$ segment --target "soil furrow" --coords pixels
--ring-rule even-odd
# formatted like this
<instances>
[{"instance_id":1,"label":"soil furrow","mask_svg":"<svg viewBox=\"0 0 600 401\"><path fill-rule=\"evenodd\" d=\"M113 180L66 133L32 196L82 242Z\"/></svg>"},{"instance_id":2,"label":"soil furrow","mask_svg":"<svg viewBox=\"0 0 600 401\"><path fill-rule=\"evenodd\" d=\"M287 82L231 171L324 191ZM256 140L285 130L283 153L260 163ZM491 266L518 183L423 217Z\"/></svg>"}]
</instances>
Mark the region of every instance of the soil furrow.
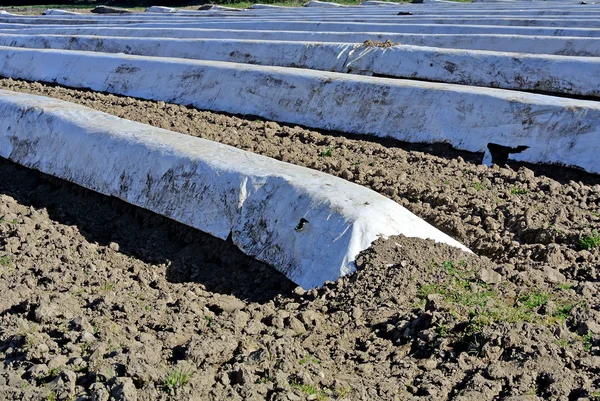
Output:
<instances>
[{"instance_id":1,"label":"soil furrow","mask_svg":"<svg viewBox=\"0 0 600 401\"><path fill-rule=\"evenodd\" d=\"M478 165L481 155L461 153L440 146L410 145L378 139L360 138L197 110L179 106L3 78L0 88L61 98L133 120L208 139L333 174L383 193L464 243L481 256L471 256L432 242L399 237L377 242L357 259L358 272L308 293L296 287L272 269L240 254L233 246L153 214L0 160L0 350L4 365L0 370L0 393L7 399L77 398L140 400L173 399L269 399L274 400L323 399L496 399L520 396L560 399L598 396L600 389L600 313L598 275L600 256L600 178L557 167Z\"/></svg>"}]
</instances>

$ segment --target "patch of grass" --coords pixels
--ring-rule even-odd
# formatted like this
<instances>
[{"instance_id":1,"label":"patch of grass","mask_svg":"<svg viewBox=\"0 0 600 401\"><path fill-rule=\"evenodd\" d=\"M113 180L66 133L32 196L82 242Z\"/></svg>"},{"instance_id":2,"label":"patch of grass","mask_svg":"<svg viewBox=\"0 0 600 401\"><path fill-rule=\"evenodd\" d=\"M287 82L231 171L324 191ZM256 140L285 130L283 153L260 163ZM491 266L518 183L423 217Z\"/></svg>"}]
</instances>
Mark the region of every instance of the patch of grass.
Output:
<instances>
[{"instance_id":1,"label":"patch of grass","mask_svg":"<svg viewBox=\"0 0 600 401\"><path fill-rule=\"evenodd\" d=\"M420 285L417 295L423 306L429 295L434 294L440 295L445 304L444 308L460 323L465 323L463 332L467 335L471 335L481 332L485 327L496 324L505 323L528 322L547 325L563 322L567 319L574 307L578 305L567 301L558 296L535 290L523 294L516 299L507 299L500 292L501 287L489 286L479 280L475 272L450 261L445 261L440 264L446 274L446 278L441 278L434 282ZM453 330L446 325L441 325L436 328L437 334L442 337L450 336ZM557 306L549 313L541 308L552 300Z\"/></svg>"},{"instance_id":2,"label":"patch of grass","mask_svg":"<svg viewBox=\"0 0 600 401\"><path fill-rule=\"evenodd\" d=\"M480 182L475 181L475 182L472 183L472 187L476 190L479 191L484 190L487 188Z\"/></svg>"},{"instance_id":3,"label":"patch of grass","mask_svg":"<svg viewBox=\"0 0 600 401\"><path fill-rule=\"evenodd\" d=\"M323 157L331 157L333 153L333 149L332 147L328 147L325 151L320 152L320 156Z\"/></svg>"},{"instance_id":4,"label":"patch of grass","mask_svg":"<svg viewBox=\"0 0 600 401\"><path fill-rule=\"evenodd\" d=\"M449 261L444 261L443 263L442 261L442 266L450 276L456 276L454 277L464 278L469 275L472 274L472 271L467 271L459 269L453 262ZM464 261L459 263L459 266L465 266Z\"/></svg>"},{"instance_id":5,"label":"patch of grass","mask_svg":"<svg viewBox=\"0 0 600 401\"><path fill-rule=\"evenodd\" d=\"M550 297L547 293L539 292L533 292L520 297L519 297L517 301L520 305L528 311L537 311L539 308L547 303Z\"/></svg>"},{"instance_id":6,"label":"patch of grass","mask_svg":"<svg viewBox=\"0 0 600 401\"><path fill-rule=\"evenodd\" d=\"M163 384L163 390L169 394L174 394L177 389L181 388L188 383L189 379L189 374L177 369L176 369L169 372L164 379Z\"/></svg>"},{"instance_id":7,"label":"patch of grass","mask_svg":"<svg viewBox=\"0 0 600 401\"><path fill-rule=\"evenodd\" d=\"M110 291L114 290L116 284L107 282L100 288L104 291Z\"/></svg>"},{"instance_id":8,"label":"patch of grass","mask_svg":"<svg viewBox=\"0 0 600 401\"><path fill-rule=\"evenodd\" d=\"M46 400L49 401L57 401L57 395L52 391L50 391L47 395Z\"/></svg>"},{"instance_id":9,"label":"patch of grass","mask_svg":"<svg viewBox=\"0 0 600 401\"><path fill-rule=\"evenodd\" d=\"M512 187L510 191L511 195L524 195L529 193L529 190L525 189L518 188L516 187Z\"/></svg>"},{"instance_id":10,"label":"patch of grass","mask_svg":"<svg viewBox=\"0 0 600 401\"><path fill-rule=\"evenodd\" d=\"M593 249L599 246L600 246L600 235L597 230L594 230L591 235L582 237L579 242L579 244L580 248L586 250Z\"/></svg>"}]
</instances>

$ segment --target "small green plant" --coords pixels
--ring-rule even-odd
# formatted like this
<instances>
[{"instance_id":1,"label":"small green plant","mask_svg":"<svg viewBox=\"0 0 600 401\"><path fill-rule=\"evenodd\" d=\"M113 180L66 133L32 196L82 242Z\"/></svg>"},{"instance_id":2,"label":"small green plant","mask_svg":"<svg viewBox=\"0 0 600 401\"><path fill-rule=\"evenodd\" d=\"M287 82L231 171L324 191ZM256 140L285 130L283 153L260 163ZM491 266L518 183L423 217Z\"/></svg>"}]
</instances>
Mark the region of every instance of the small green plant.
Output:
<instances>
[{"instance_id":1,"label":"small green plant","mask_svg":"<svg viewBox=\"0 0 600 401\"><path fill-rule=\"evenodd\" d=\"M530 192L528 191L530 190L518 188L516 187L512 187L510 191L511 195L524 195Z\"/></svg>"},{"instance_id":2,"label":"small green plant","mask_svg":"<svg viewBox=\"0 0 600 401\"><path fill-rule=\"evenodd\" d=\"M115 288L115 284L107 282L100 288L104 291L111 291Z\"/></svg>"},{"instance_id":3,"label":"small green plant","mask_svg":"<svg viewBox=\"0 0 600 401\"><path fill-rule=\"evenodd\" d=\"M333 153L333 148L329 147L324 152L323 150L320 154L321 157L331 157Z\"/></svg>"},{"instance_id":4,"label":"small green plant","mask_svg":"<svg viewBox=\"0 0 600 401\"><path fill-rule=\"evenodd\" d=\"M587 351L591 350L591 349L593 345L593 335L589 334L586 334L581 337L581 338L584 348Z\"/></svg>"},{"instance_id":5,"label":"small green plant","mask_svg":"<svg viewBox=\"0 0 600 401\"><path fill-rule=\"evenodd\" d=\"M88 355L90 350L89 351L90 344L86 343L82 343L84 344L81 344L81 351L82 355Z\"/></svg>"},{"instance_id":6,"label":"small green plant","mask_svg":"<svg viewBox=\"0 0 600 401\"><path fill-rule=\"evenodd\" d=\"M48 401L57 401L57 398L56 394L52 391L50 391L47 396L46 399Z\"/></svg>"},{"instance_id":7,"label":"small green plant","mask_svg":"<svg viewBox=\"0 0 600 401\"><path fill-rule=\"evenodd\" d=\"M592 235L582 237L579 242L579 244L580 248L586 250L595 248L599 246L600 246L600 235L597 230L593 230Z\"/></svg>"},{"instance_id":8,"label":"small green plant","mask_svg":"<svg viewBox=\"0 0 600 401\"><path fill-rule=\"evenodd\" d=\"M426 306L426 299L423 297L417 297L412 303L412 309L417 310L423 310Z\"/></svg>"},{"instance_id":9,"label":"small green plant","mask_svg":"<svg viewBox=\"0 0 600 401\"><path fill-rule=\"evenodd\" d=\"M559 303L556 310L553 315L558 319L562 321L565 321L569 316L571 312L578 304L563 303Z\"/></svg>"},{"instance_id":10,"label":"small green plant","mask_svg":"<svg viewBox=\"0 0 600 401\"><path fill-rule=\"evenodd\" d=\"M205 315L204 318L206 322L208 327L212 327L211 326L213 322L213 317L209 315Z\"/></svg>"},{"instance_id":11,"label":"small green plant","mask_svg":"<svg viewBox=\"0 0 600 401\"><path fill-rule=\"evenodd\" d=\"M444 324L440 324L442 325L437 326L435 330L438 335L439 336L443 338L448 336L449 330L448 326Z\"/></svg>"},{"instance_id":12,"label":"small green plant","mask_svg":"<svg viewBox=\"0 0 600 401\"><path fill-rule=\"evenodd\" d=\"M0 224L5 223L9 224L10 225L15 225L19 224L19 220L17 219L7 220L3 218L0 218Z\"/></svg>"},{"instance_id":13,"label":"small green plant","mask_svg":"<svg viewBox=\"0 0 600 401\"><path fill-rule=\"evenodd\" d=\"M266 384L272 382L273 380L268 371L265 371L263 374L259 375L260 376L256 379L256 383L259 384Z\"/></svg>"},{"instance_id":14,"label":"small green plant","mask_svg":"<svg viewBox=\"0 0 600 401\"><path fill-rule=\"evenodd\" d=\"M0 266L5 267L9 267L12 265L13 261L13 259L11 255L3 255L5 256L0 256Z\"/></svg>"},{"instance_id":15,"label":"small green plant","mask_svg":"<svg viewBox=\"0 0 600 401\"><path fill-rule=\"evenodd\" d=\"M563 347L567 347L569 345L569 341L565 339L556 339L558 340L554 340L553 343L559 346Z\"/></svg>"},{"instance_id":16,"label":"small green plant","mask_svg":"<svg viewBox=\"0 0 600 401\"><path fill-rule=\"evenodd\" d=\"M166 376L163 382L163 390L169 394L174 394L177 389L181 388L188 383L189 379L189 374L177 369L169 372Z\"/></svg>"},{"instance_id":17,"label":"small green plant","mask_svg":"<svg viewBox=\"0 0 600 401\"><path fill-rule=\"evenodd\" d=\"M335 391L336 399L341 400L348 398L352 391L352 388L349 386L342 386L344 387L339 387L335 389Z\"/></svg>"},{"instance_id":18,"label":"small green plant","mask_svg":"<svg viewBox=\"0 0 600 401\"><path fill-rule=\"evenodd\" d=\"M306 356L298 361L298 364L301 365L308 363L311 363L319 365L321 364L321 361L318 359L309 355Z\"/></svg>"},{"instance_id":19,"label":"small green plant","mask_svg":"<svg viewBox=\"0 0 600 401\"><path fill-rule=\"evenodd\" d=\"M571 284L564 284L560 283L556 285L558 286L557 287L562 290L568 290L572 288L574 286Z\"/></svg>"},{"instance_id":20,"label":"small green plant","mask_svg":"<svg viewBox=\"0 0 600 401\"><path fill-rule=\"evenodd\" d=\"M62 367L56 367L48 371L47 377L52 378L53 378L59 375L62 369Z\"/></svg>"},{"instance_id":21,"label":"small green plant","mask_svg":"<svg viewBox=\"0 0 600 401\"><path fill-rule=\"evenodd\" d=\"M327 395L326 393L322 391L317 389L315 386L306 384L300 384L294 381L293 380L290 384L291 387L300 389L301 391L309 396L315 396L317 401L323 401L327 400Z\"/></svg>"},{"instance_id":22,"label":"small green plant","mask_svg":"<svg viewBox=\"0 0 600 401\"><path fill-rule=\"evenodd\" d=\"M475 181L477 182L473 182L472 186L475 190L479 191L484 190L487 188L480 182Z\"/></svg>"}]
</instances>

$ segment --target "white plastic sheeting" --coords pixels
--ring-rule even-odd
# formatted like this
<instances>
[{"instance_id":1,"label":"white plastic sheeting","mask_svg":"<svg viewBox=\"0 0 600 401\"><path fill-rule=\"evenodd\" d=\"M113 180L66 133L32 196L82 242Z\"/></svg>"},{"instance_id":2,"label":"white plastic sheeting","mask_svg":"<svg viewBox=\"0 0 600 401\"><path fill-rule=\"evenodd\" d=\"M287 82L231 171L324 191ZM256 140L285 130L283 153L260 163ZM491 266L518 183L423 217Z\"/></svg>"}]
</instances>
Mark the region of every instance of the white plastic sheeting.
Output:
<instances>
[{"instance_id":1,"label":"white plastic sheeting","mask_svg":"<svg viewBox=\"0 0 600 401\"><path fill-rule=\"evenodd\" d=\"M315 13L304 15L297 15L293 12L288 13L276 12L265 9L261 10L251 9L233 9L245 12L240 13L182 10L166 7L148 8L148 12L111 15L110 17L93 14L82 14L59 10L48 10L56 13L56 15L33 16L4 16L1 20L5 23L24 23L59 24L68 21L75 21L83 24L98 23L106 24L161 21L167 23L190 21L191 16L202 17L202 22L237 21L249 20L254 21L329 21L352 22L391 23L417 23L424 24L437 23L491 25L535 26L590 27L598 27L600 23L596 20L594 14L586 15L577 14L569 15L548 15L544 16L518 15L493 15L485 16L478 14L454 15L425 14L419 13L409 15L403 12L393 11L377 13L363 13L356 9L353 13Z\"/></svg>"},{"instance_id":2,"label":"white plastic sheeting","mask_svg":"<svg viewBox=\"0 0 600 401\"><path fill-rule=\"evenodd\" d=\"M160 38L128 38L93 36L6 35L0 34L0 45L5 46L93 51L132 54L148 56L184 58L246 63L272 66L293 67L336 72L349 72L367 75L378 75L499 88L600 97L600 87L597 83L600 76L600 58L535 55L512 53L455 50L436 48L408 46L398 46L387 48L331 43L267 41L199 40L164 39Z\"/></svg>"},{"instance_id":3,"label":"white plastic sheeting","mask_svg":"<svg viewBox=\"0 0 600 401\"><path fill-rule=\"evenodd\" d=\"M26 166L155 212L223 239L229 238L245 253L274 266L292 280L307 289L352 272L356 255L380 236L402 234L412 237L428 238L467 250L464 246L417 217L398 204L366 188L323 173L281 162L210 141L175 133L119 118L74 104L48 98L0 90L0 156Z\"/></svg>"},{"instance_id":4,"label":"white plastic sheeting","mask_svg":"<svg viewBox=\"0 0 600 401\"><path fill-rule=\"evenodd\" d=\"M74 12L65 10L55 9L48 9L42 14L45 15L81 15L81 13Z\"/></svg>"},{"instance_id":5,"label":"white plastic sheeting","mask_svg":"<svg viewBox=\"0 0 600 401\"><path fill-rule=\"evenodd\" d=\"M494 17L470 16L461 18L441 16L399 16L395 15L373 16L366 16L358 13L354 15L336 16L338 15L326 16L322 15L300 16L293 19L283 19L289 22L324 22L365 23L370 24L368 30L375 31L379 30L379 24L413 25L458 25L479 26L484 31L488 26L507 27L516 27L599 28L600 23L595 16L551 18L511 17L504 16ZM200 19L191 18L194 14L186 13L171 9L173 11L155 12L141 15L137 14L121 14L117 17L90 18L77 13L78 18L65 18L65 14L58 18L25 17L17 18L0 18L3 27L12 27L23 28L23 24L37 25L41 27L81 25L96 25L107 26L111 25L150 24L161 24L165 26L184 25L188 27L194 27L189 23L198 22L206 23L237 22L252 21L251 29L255 29L262 22L277 22L282 20L280 16L268 15L257 15L249 16L242 12L241 17L233 16L204 16ZM387 27L383 25L384 31L388 31ZM580 32L581 36L585 36L585 32Z\"/></svg>"},{"instance_id":6,"label":"white plastic sheeting","mask_svg":"<svg viewBox=\"0 0 600 401\"><path fill-rule=\"evenodd\" d=\"M253 21L249 19L241 19L234 21L199 21L195 19L184 24L165 21L130 21L126 26L130 28L175 28L226 29L251 30L329 32L367 32L390 33L437 34L486 34L556 36L563 37L567 36L600 38L600 28L517 26L477 25L475 21L471 24L443 24L409 23L402 24L392 23L349 22L329 21ZM1 16L2 29L21 29L31 27L27 24L37 25L41 28L50 28L62 25L67 26L81 24L81 22L73 19L66 19L62 21L44 21L40 19L34 18L17 23L4 21ZM102 21L86 21L86 24L98 23Z\"/></svg>"},{"instance_id":7,"label":"white plastic sheeting","mask_svg":"<svg viewBox=\"0 0 600 401\"><path fill-rule=\"evenodd\" d=\"M250 9L288 9L291 7L280 6L269 4L263 4L257 3L250 6Z\"/></svg>"},{"instance_id":8,"label":"white plastic sheeting","mask_svg":"<svg viewBox=\"0 0 600 401\"><path fill-rule=\"evenodd\" d=\"M315 7L330 8L334 7L335 8L340 7L344 7L344 6L338 3L330 2L325 2L316 0L312 0L303 5L305 6L303 7Z\"/></svg>"},{"instance_id":9,"label":"white plastic sheeting","mask_svg":"<svg viewBox=\"0 0 600 401\"><path fill-rule=\"evenodd\" d=\"M7 77L50 82L148 99L161 100L209 110L260 116L269 119L329 130L389 137L411 142L445 142L466 151L483 152L489 143L511 147L526 146L527 150L511 156L516 160L538 163L555 163L578 167L600 174L600 103L494 89L394 79L377 78L290 68L256 66L245 64L66 51L24 49L0 47L0 71Z\"/></svg>"},{"instance_id":10,"label":"white plastic sheeting","mask_svg":"<svg viewBox=\"0 0 600 401\"><path fill-rule=\"evenodd\" d=\"M91 27L74 27L69 29L55 28L32 28L15 30L9 29L0 29L0 34L59 35L82 35L97 36L142 37L191 39L223 39L319 42L362 43L367 40L380 41L388 40L407 45L474 50L484 50L508 52L578 56L600 57L600 39L592 38L504 35L476 35L458 34L454 35L408 34L360 33L273 31L220 30L177 28L155 28Z\"/></svg>"},{"instance_id":11,"label":"white plastic sheeting","mask_svg":"<svg viewBox=\"0 0 600 401\"><path fill-rule=\"evenodd\" d=\"M154 13L173 13L177 12L177 9L169 7L159 6L152 6L145 9L145 12Z\"/></svg>"}]
</instances>

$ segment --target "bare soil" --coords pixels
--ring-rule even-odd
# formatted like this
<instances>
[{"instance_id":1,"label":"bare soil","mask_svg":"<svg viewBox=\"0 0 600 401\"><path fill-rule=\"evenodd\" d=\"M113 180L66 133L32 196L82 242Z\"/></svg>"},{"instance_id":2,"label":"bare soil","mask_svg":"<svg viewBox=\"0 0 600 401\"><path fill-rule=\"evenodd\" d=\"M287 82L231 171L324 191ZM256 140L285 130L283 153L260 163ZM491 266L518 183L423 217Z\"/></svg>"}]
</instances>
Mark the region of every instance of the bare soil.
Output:
<instances>
[{"instance_id":1,"label":"bare soil","mask_svg":"<svg viewBox=\"0 0 600 401\"><path fill-rule=\"evenodd\" d=\"M0 359L0 398L7 399L182 400L243 399L256 400L553 399L572 400L600 398L600 284L600 177L554 166L481 166L481 155L457 152L444 146L411 145L385 140L321 132L254 119L196 110L188 107L2 78L0 88L56 97L151 125L214 140L277 159L334 174L384 194L470 247L479 257L427 241L399 237L377 242L359 257L357 273L306 293L272 269L243 255L232 245L150 213L0 159Z\"/></svg>"}]
</instances>

